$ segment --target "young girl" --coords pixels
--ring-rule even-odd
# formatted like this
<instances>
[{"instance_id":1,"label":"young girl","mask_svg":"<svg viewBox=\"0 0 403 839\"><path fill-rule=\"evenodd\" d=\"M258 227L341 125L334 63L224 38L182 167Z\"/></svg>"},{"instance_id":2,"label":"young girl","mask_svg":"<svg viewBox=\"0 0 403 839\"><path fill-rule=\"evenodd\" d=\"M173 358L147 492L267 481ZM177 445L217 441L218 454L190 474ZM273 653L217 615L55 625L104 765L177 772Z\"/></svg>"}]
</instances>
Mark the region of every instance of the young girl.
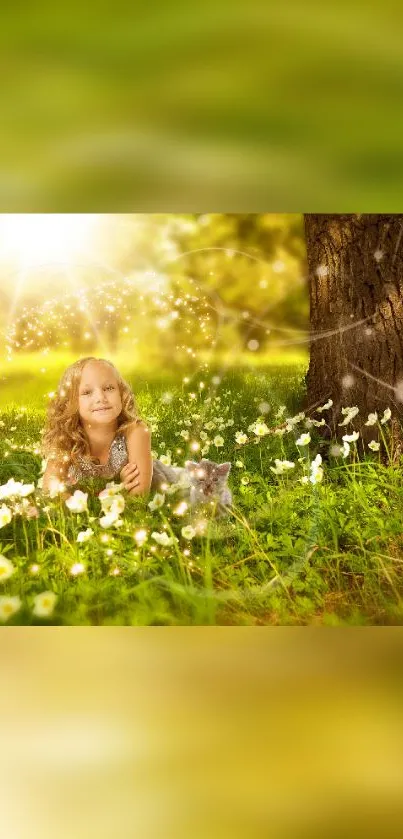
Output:
<instances>
[{"instance_id":1,"label":"young girl","mask_svg":"<svg viewBox=\"0 0 403 839\"><path fill-rule=\"evenodd\" d=\"M47 492L55 481L70 485L87 477L120 478L129 494L136 495L149 492L152 476L151 436L148 428L138 416L133 393L112 363L106 360L87 357L76 362L66 370L61 379L56 396L49 405L48 417L43 439L43 454L49 458L43 478L43 489Z\"/></svg>"}]
</instances>

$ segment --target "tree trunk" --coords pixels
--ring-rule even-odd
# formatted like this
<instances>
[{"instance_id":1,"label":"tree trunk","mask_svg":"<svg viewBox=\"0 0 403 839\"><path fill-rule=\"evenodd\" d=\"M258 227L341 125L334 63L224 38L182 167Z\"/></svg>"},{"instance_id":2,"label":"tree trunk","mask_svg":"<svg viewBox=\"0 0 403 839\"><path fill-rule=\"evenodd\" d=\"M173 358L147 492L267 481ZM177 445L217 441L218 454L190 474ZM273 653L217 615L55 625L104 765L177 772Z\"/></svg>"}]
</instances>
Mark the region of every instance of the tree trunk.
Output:
<instances>
[{"instance_id":1,"label":"tree trunk","mask_svg":"<svg viewBox=\"0 0 403 839\"><path fill-rule=\"evenodd\" d=\"M393 417L393 435L399 438L403 398L403 215L325 215L307 214L305 224L310 290L311 334L310 364L307 376L307 410L312 416L315 408L331 398L334 406L328 414L333 434L350 433L351 427L339 428L342 407L357 406L360 412L354 421L354 427L360 430L364 440L377 438L376 427L364 427L368 414L375 412L381 417L385 408L390 407Z\"/></svg>"}]
</instances>

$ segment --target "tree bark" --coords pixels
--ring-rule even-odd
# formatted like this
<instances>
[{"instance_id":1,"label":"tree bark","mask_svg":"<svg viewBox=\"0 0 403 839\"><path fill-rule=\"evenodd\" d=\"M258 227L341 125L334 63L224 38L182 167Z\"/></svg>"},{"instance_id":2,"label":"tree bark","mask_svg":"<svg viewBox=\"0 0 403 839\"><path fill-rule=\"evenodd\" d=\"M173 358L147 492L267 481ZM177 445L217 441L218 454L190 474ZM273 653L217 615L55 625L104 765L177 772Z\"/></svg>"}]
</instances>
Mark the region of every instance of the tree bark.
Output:
<instances>
[{"instance_id":1,"label":"tree bark","mask_svg":"<svg viewBox=\"0 0 403 839\"><path fill-rule=\"evenodd\" d=\"M304 219L309 273L311 331L310 342L310 364L306 379L307 389L307 411L312 415L315 408L331 398L334 404L329 414L332 432L345 433L350 429L339 428L342 407L357 406L360 412L353 425L360 430L365 440L377 438L373 427L364 427L368 414L376 411L380 417L387 406L395 417L392 434L400 436L403 396L403 215L327 215L307 214Z\"/></svg>"}]
</instances>

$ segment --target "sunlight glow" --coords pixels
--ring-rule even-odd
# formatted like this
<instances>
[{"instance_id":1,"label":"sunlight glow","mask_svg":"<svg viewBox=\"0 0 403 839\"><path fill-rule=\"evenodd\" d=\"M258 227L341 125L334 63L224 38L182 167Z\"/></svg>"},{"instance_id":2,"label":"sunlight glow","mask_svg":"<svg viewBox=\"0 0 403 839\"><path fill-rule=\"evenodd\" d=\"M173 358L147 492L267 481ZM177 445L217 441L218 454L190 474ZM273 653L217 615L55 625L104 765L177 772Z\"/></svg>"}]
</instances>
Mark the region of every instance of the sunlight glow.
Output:
<instances>
[{"instance_id":1,"label":"sunlight glow","mask_svg":"<svg viewBox=\"0 0 403 839\"><path fill-rule=\"evenodd\" d=\"M0 259L13 259L23 269L35 267L51 262L65 261L82 250L88 241L98 216L93 214L0 214Z\"/></svg>"}]
</instances>

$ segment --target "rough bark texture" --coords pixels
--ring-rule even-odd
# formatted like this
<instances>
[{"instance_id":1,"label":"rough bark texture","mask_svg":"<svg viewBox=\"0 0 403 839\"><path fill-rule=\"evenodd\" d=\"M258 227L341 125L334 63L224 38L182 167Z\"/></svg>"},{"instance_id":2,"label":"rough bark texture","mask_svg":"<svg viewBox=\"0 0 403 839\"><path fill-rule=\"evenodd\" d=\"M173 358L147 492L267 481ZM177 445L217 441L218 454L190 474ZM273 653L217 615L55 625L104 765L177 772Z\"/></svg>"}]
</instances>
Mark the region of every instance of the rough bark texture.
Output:
<instances>
[{"instance_id":1,"label":"rough bark texture","mask_svg":"<svg viewBox=\"0 0 403 839\"><path fill-rule=\"evenodd\" d=\"M335 405L329 415L333 432L344 433L349 429L338 429L341 407L358 405L360 413L353 425L357 428L366 421L368 413L376 411L382 415L384 409L389 406L394 416L402 420L403 386L403 215L310 215L305 215L305 225L310 291L311 333L310 363L307 379L307 408L312 410L330 397ZM373 439L376 435L373 428L361 427L365 439ZM399 436L400 423L394 422L394 436Z\"/></svg>"}]
</instances>

